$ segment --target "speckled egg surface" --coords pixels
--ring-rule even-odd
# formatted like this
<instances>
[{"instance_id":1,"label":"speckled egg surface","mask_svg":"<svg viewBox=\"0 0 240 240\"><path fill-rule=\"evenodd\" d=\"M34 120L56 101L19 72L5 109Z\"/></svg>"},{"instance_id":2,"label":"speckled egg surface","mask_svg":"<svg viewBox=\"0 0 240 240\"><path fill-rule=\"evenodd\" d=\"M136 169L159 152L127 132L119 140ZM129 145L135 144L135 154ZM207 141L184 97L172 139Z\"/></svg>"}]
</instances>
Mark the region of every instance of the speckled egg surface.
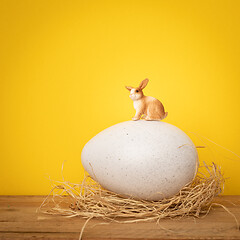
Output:
<instances>
[{"instance_id":1,"label":"speckled egg surface","mask_svg":"<svg viewBox=\"0 0 240 240\"><path fill-rule=\"evenodd\" d=\"M198 167L198 155L195 146L189 137L180 129L170 124L159 121L150 121L140 120L138 121L127 121L112 126L102 131L90 140L84 147L81 154L81 160L84 168L94 180L98 181L104 188L125 196L129 196L147 200L159 200L164 198L168 198L176 194L188 183L194 178Z\"/></svg>"}]
</instances>

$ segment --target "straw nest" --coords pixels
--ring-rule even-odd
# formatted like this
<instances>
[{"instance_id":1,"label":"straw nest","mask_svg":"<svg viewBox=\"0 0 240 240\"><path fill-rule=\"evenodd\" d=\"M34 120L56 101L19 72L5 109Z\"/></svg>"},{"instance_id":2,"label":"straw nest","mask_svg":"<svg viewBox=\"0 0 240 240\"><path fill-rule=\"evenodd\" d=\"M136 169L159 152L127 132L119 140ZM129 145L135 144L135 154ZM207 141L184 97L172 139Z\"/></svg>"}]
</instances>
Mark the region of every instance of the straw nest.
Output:
<instances>
[{"instance_id":1,"label":"straw nest","mask_svg":"<svg viewBox=\"0 0 240 240\"><path fill-rule=\"evenodd\" d=\"M53 189L44 201L39 208L40 212L57 215L61 215L70 217L79 216L90 218L100 218L107 220L124 223L144 221L154 221L158 222L164 218L170 218L188 216L193 216L198 217L209 212L212 205L213 198L224 191L223 190L225 180L220 168L216 164L208 165L204 164L199 169L197 174L194 180L183 188L179 193L171 198L158 201L149 201L123 197L111 191L104 189L87 174L84 179L80 184L74 184L66 181L60 182L55 181Z\"/></svg>"}]
</instances>

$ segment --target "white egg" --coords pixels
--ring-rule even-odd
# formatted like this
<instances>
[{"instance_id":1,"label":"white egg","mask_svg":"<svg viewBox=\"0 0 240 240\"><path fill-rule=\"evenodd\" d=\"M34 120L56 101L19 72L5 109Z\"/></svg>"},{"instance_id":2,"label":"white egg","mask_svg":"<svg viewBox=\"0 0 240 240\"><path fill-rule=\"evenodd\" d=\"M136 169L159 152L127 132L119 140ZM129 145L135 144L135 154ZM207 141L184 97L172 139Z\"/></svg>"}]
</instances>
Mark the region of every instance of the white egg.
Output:
<instances>
[{"instance_id":1,"label":"white egg","mask_svg":"<svg viewBox=\"0 0 240 240\"><path fill-rule=\"evenodd\" d=\"M93 179L99 182L104 188L112 191L124 196L129 196L135 198L149 200L158 200L171 197L176 194L187 184L193 180L198 168L198 155L195 146L189 137L180 129L170 124L159 121L149 121L141 120L137 121L129 121L120 123L112 126L104 130L91 139L84 147L80 158L85 169Z\"/></svg>"}]
</instances>

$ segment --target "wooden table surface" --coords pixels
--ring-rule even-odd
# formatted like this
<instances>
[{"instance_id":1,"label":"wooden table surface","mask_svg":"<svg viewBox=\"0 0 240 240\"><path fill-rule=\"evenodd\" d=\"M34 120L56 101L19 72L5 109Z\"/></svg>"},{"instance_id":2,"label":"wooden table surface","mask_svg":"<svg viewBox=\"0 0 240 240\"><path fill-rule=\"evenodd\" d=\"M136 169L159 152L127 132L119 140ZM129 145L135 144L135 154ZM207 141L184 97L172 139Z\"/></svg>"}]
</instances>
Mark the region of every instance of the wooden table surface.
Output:
<instances>
[{"instance_id":1,"label":"wooden table surface","mask_svg":"<svg viewBox=\"0 0 240 240\"><path fill-rule=\"evenodd\" d=\"M175 220L168 219L160 221L160 226L154 222L122 224L117 223L99 224L105 222L100 219L91 219L86 226L81 239L97 239L101 240L106 239L152 239L219 239L240 239L240 233L233 216L221 207L214 207L206 217L198 219L192 217ZM53 216L36 213L36 209L40 206L45 196L0 196L0 239L7 239L11 240L20 239L79 239L80 233L86 219L80 217L70 218L59 216ZM227 207L229 211L233 213L240 222L240 196L222 196L215 199L214 201L222 204Z\"/></svg>"}]
</instances>

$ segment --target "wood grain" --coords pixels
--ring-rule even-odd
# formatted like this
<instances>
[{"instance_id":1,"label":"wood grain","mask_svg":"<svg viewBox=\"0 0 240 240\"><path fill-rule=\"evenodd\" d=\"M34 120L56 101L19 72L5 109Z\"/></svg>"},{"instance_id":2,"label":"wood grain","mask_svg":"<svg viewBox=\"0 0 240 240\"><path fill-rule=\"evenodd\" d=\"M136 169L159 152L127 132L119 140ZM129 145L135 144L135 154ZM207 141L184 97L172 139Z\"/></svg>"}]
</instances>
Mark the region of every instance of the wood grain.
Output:
<instances>
[{"instance_id":1,"label":"wood grain","mask_svg":"<svg viewBox=\"0 0 240 240\"><path fill-rule=\"evenodd\" d=\"M94 219L90 220L85 229L83 235L83 239L93 240L98 239L103 240L110 239L121 240L135 239L139 240L148 239L154 240L175 239L213 239L217 240L224 239L240 239L240 231L237 229L235 219L221 207L214 207L206 217L197 219L191 217L171 220L170 219L162 220L158 226L155 222L123 224L113 223L107 223L100 219ZM83 225L86 219L80 217L70 218L59 216L53 216L37 213L36 210L40 205L45 196L0 196L0 239L12 240L21 239L48 239L52 240L59 239L78 239ZM216 198L215 202L222 204L228 208L237 218L240 222L240 196L222 196Z\"/></svg>"}]
</instances>

